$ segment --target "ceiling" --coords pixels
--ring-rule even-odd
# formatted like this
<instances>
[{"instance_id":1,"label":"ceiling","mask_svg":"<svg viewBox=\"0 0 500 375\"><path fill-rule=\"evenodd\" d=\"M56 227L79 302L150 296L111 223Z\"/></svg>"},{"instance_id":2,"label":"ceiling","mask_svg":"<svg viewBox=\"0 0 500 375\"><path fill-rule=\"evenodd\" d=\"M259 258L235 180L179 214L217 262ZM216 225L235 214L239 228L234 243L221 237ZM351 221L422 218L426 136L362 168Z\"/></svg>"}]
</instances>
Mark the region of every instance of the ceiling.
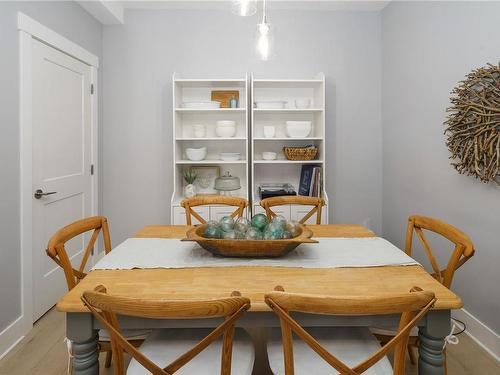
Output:
<instances>
[{"instance_id":1,"label":"ceiling","mask_svg":"<svg viewBox=\"0 0 500 375\"><path fill-rule=\"evenodd\" d=\"M122 24L125 22L124 13L124 9L159 9L226 10L230 8L231 0L129 0L116 1L112 0L76 0L79 4L104 25ZM328 0L267 0L269 9L276 10L302 10L325 11L381 11L391 0L386 1L372 0L359 1L351 0L334 1Z\"/></svg>"},{"instance_id":2,"label":"ceiling","mask_svg":"<svg viewBox=\"0 0 500 375\"><path fill-rule=\"evenodd\" d=\"M347 0L338 1L326 0L268 0L268 6L274 9L286 9L334 11L342 10L363 11L378 11L384 8L390 1L368 0L363 1ZM141 1L133 0L125 0L121 2L124 8L131 9L227 9L231 0L207 0L203 1L197 0L145 0Z\"/></svg>"}]
</instances>

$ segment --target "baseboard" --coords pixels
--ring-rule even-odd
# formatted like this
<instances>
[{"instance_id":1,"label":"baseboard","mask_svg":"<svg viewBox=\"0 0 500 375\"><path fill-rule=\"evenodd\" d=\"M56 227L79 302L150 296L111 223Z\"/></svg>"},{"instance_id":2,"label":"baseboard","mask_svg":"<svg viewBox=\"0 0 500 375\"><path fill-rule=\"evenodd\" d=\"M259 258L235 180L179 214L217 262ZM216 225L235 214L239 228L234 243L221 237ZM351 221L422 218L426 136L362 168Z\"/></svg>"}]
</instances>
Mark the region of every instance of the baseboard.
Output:
<instances>
[{"instance_id":1,"label":"baseboard","mask_svg":"<svg viewBox=\"0 0 500 375\"><path fill-rule=\"evenodd\" d=\"M500 336L479 320L465 309L462 309L453 311L452 316L466 324L466 333L476 342L498 361L500 361Z\"/></svg>"},{"instance_id":2,"label":"baseboard","mask_svg":"<svg viewBox=\"0 0 500 375\"><path fill-rule=\"evenodd\" d=\"M4 357L19 341L23 339L25 335L25 331L23 319L23 316L20 316L0 333L0 359Z\"/></svg>"}]
</instances>

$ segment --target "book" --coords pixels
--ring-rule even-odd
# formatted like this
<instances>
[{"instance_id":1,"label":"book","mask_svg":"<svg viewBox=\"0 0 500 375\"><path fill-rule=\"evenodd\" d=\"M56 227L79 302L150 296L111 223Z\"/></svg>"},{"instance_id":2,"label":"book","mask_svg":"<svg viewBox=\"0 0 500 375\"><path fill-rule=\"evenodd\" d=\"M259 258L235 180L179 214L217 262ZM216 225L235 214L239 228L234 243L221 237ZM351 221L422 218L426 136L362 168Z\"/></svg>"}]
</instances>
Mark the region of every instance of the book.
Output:
<instances>
[{"instance_id":1,"label":"book","mask_svg":"<svg viewBox=\"0 0 500 375\"><path fill-rule=\"evenodd\" d=\"M321 194L321 167L314 167L313 170L313 174L311 183L310 188L309 196L315 197L319 197Z\"/></svg>"},{"instance_id":2,"label":"book","mask_svg":"<svg viewBox=\"0 0 500 375\"><path fill-rule=\"evenodd\" d=\"M300 182L299 185L298 194L304 196L308 196L310 195L310 191L313 175L314 166L310 165L302 165L301 170Z\"/></svg>"}]
</instances>

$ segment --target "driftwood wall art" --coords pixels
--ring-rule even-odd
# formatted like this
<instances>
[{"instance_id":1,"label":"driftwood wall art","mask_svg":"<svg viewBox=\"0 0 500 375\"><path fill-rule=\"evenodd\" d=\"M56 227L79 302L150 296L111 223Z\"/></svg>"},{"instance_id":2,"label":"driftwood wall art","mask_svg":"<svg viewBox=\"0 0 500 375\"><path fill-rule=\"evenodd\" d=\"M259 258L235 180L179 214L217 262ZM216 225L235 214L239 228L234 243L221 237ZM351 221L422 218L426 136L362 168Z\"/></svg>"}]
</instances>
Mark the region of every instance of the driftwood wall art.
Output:
<instances>
[{"instance_id":1,"label":"driftwood wall art","mask_svg":"<svg viewBox=\"0 0 500 375\"><path fill-rule=\"evenodd\" d=\"M459 173L472 176L484 182L495 182L500 186L500 62L496 66L491 64L473 71L452 90L451 105L447 110L449 114L445 123L446 144L451 153L452 164Z\"/></svg>"}]
</instances>

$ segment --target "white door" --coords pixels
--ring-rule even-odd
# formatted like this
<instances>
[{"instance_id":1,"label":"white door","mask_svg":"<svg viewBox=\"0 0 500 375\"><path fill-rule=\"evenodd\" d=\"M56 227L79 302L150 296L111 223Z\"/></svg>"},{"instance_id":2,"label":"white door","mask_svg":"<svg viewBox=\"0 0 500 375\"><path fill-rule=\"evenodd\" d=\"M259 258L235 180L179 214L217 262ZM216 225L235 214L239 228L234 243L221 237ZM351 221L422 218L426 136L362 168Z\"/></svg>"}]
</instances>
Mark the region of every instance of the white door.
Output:
<instances>
[{"instance_id":1,"label":"white door","mask_svg":"<svg viewBox=\"0 0 500 375\"><path fill-rule=\"evenodd\" d=\"M33 304L34 321L50 309L67 290L67 285L62 271L45 253L49 238L60 228L74 221L92 215L92 207L91 144L91 67L63 53L33 39L32 60L32 105L33 151L32 155L33 177ZM85 247L83 235L69 242L67 248L73 264L81 259ZM38 192L46 195L34 194Z\"/></svg>"}]
</instances>

